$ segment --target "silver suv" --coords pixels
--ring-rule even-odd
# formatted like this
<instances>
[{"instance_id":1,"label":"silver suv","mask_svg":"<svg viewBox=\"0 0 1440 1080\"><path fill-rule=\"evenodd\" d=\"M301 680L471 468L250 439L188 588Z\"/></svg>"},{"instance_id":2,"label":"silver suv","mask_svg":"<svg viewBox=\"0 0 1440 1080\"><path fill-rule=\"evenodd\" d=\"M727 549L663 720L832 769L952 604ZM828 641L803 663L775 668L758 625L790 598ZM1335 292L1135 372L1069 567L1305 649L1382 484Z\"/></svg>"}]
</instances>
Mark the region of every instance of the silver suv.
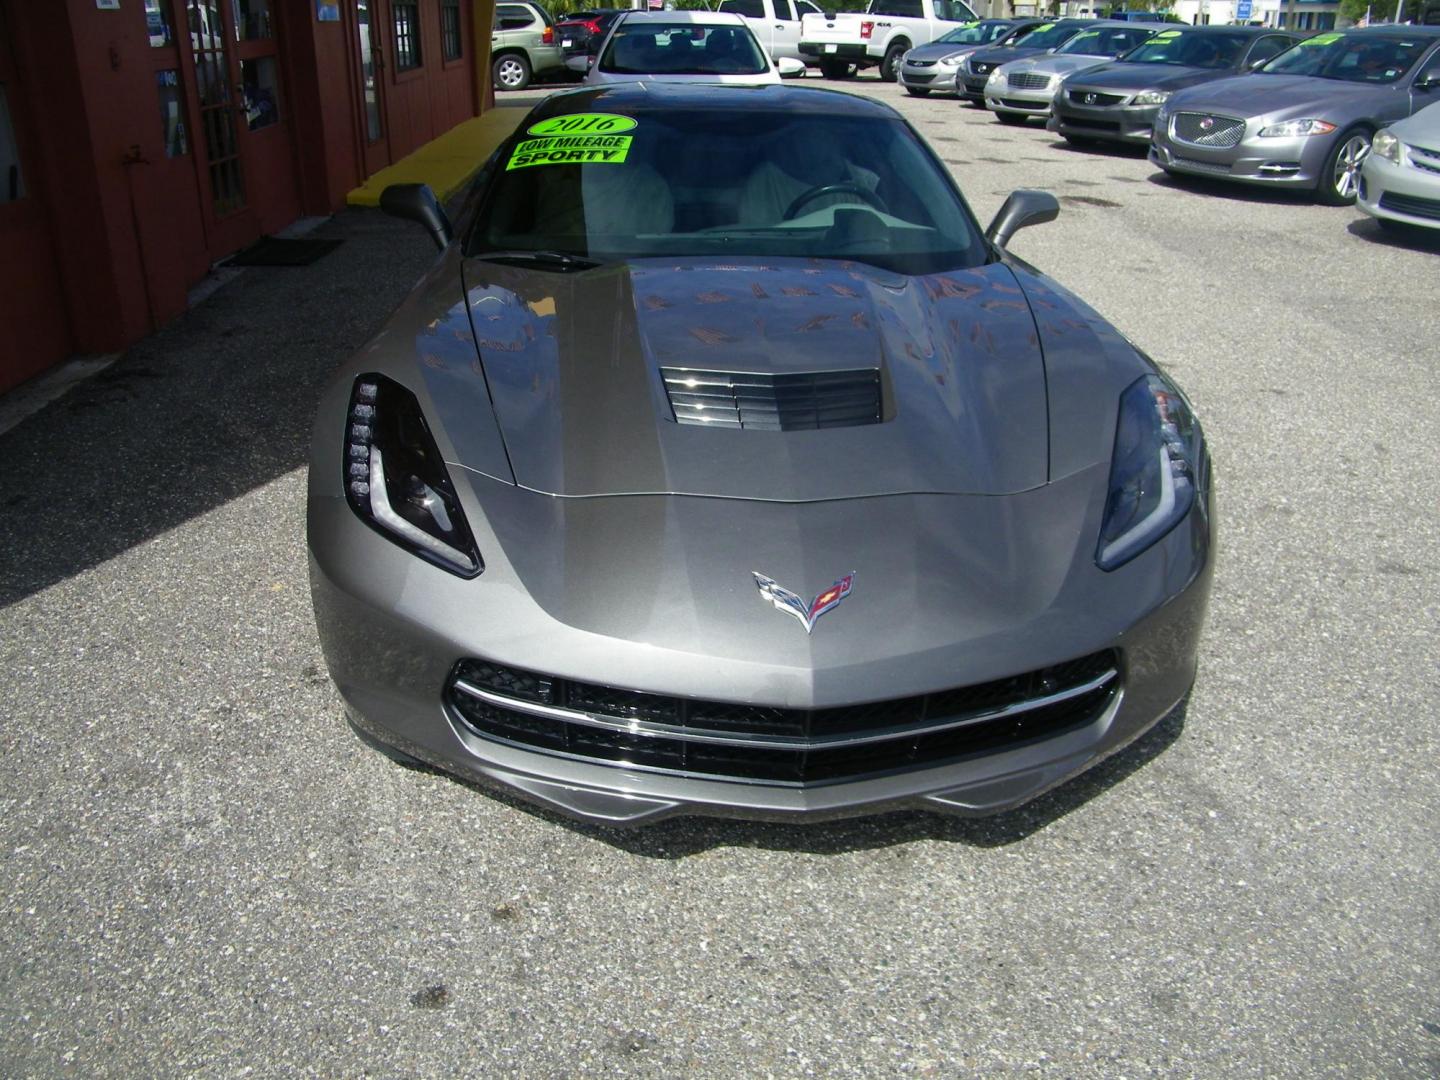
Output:
<instances>
[{"instance_id":1,"label":"silver suv","mask_svg":"<svg viewBox=\"0 0 1440 1080\"><path fill-rule=\"evenodd\" d=\"M553 17L542 6L528 2L502 2L496 4L491 46L493 85L500 90L520 90L528 86L534 76L565 71L561 47L555 36Z\"/></svg>"}]
</instances>

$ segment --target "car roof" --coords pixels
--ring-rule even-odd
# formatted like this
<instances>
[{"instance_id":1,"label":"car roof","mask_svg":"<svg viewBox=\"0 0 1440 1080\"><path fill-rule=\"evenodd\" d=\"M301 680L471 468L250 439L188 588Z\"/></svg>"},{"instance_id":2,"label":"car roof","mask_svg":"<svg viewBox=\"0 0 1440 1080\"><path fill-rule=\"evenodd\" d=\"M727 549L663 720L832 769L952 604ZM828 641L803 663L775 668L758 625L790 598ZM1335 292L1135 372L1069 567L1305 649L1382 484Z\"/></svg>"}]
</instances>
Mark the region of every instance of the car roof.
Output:
<instances>
[{"instance_id":1,"label":"car roof","mask_svg":"<svg viewBox=\"0 0 1440 1080\"><path fill-rule=\"evenodd\" d=\"M656 80L575 88L554 93L537 105L530 115L536 120L574 113L619 110L628 115L704 110L741 110L897 120L900 114L885 103L837 90L786 85L745 86Z\"/></svg>"},{"instance_id":2,"label":"car roof","mask_svg":"<svg viewBox=\"0 0 1440 1080\"><path fill-rule=\"evenodd\" d=\"M740 15L731 12L685 11L633 11L624 13L623 22L628 25L634 23L659 23L668 25L681 24L712 25L745 25Z\"/></svg>"},{"instance_id":3,"label":"car roof","mask_svg":"<svg viewBox=\"0 0 1440 1080\"><path fill-rule=\"evenodd\" d=\"M1338 33L1347 37L1370 36L1384 36L1414 38L1419 37L1440 38L1440 26L1426 25L1382 24L1361 28L1352 28L1341 31L1329 31L1325 33Z\"/></svg>"},{"instance_id":4,"label":"car roof","mask_svg":"<svg viewBox=\"0 0 1440 1080\"><path fill-rule=\"evenodd\" d=\"M1237 25L1215 25L1195 26L1180 24L1165 24L1166 29L1180 32L1186 35L1207 36L1235 35L1250 36L1258 36L1266 34L1284 34L1292 36L1303 37L1303 32L1276 27Z\"/></svg>"}]
</instances>

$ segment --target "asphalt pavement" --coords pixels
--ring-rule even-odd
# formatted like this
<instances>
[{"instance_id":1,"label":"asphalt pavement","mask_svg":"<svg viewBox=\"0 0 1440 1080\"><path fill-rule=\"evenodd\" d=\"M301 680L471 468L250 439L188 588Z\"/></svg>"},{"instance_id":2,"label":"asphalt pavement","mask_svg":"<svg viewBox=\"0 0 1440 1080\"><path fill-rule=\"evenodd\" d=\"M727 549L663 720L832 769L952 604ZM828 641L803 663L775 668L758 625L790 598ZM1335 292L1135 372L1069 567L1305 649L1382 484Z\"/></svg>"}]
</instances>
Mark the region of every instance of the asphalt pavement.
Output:
<instances>
[{"instance_id":1,"label":"asphalt pavement","mask_svg":"<svg viewBox=\"0 0 1440 1080\"><path fill-rule=\"evenodd\" d=\"M0 438L0 901L0 1073L7 1076L910 1075L1429 1077L1440 1075L1440 633L1440 405L1440 242L1392 240L1361 214L1289 196L1167 181L1136 152L1075 152L1038 127L1012 129L950 99L912 99L868 74L848 87L896 103L949 164L984 222L1015 186L1045 187L1062 200L1058 221L1018 233L1011 248L1077 292L1177 377L1201 413L1216 461L1221 551L1201 668L1187 711L1105 766L1016 812L969 823L913 813L810 827L679 820L624 834L577 826L435 773L398 766L355 739L325 674L309 607L304 540L305 455L318 386L380 324L434 256L424 231L365 210L341 213L317 232L344 242L309 268L251 268L107 369Z\"/></svg>"}]
</instances>

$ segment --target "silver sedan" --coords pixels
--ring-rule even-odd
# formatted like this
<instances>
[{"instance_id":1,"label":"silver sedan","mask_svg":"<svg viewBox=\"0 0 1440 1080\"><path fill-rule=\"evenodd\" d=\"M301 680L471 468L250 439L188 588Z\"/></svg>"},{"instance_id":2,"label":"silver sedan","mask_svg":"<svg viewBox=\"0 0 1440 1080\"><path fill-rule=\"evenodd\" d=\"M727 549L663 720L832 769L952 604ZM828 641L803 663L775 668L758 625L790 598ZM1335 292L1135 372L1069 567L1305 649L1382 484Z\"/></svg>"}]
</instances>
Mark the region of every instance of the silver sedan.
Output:
<instances>
[{"instance_id":1,"label":"silver sedan","mask_svg":"<svg viewBox=\"0 0 1440 1080\"><path fill-rule=\"evenodd\" d=\"M1376 133L1361 172L1358 207L1384 225L1414 225L1440 229L1440 102L1406 120Z\"/></svg>"}]
</instances>

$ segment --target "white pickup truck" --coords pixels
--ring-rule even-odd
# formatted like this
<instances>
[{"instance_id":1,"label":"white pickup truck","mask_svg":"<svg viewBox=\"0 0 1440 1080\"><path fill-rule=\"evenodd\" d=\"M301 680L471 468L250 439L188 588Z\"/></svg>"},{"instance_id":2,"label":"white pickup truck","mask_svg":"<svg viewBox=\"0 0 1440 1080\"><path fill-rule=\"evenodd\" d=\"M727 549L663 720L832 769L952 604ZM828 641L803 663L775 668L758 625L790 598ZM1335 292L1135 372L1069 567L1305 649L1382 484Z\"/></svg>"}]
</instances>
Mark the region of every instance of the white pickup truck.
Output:
<instances>
[{"instance_id":1,"label":"white pickup truck","mask_svg":"<svg viewBox=\"0 0 1440 1080\"><path fill-rule=\"evenodd\" d=\"M774 61L784 58L804 60L799 50L801 17L811 14L823 16L823 9L811 0L721 0L715 7L716 11L736 14L742 17Z\"/></svg>"},{"instance_id":2,"label":"white pickup truck","mask_svg":"<svg viewBox=\"0 0 1440 1080\"><path fill-rule=\"evenodd\" d=\"M806 15L802 18L799 51L803 60L819 63L822 73L828 78L845 78L855 70L878 64L882 81L892 82L896 80L900 59L909 48L930 43L959 24L974 21L978 18L963 0L871 0L866 14Z\"/></svg>"}]
</instances>

